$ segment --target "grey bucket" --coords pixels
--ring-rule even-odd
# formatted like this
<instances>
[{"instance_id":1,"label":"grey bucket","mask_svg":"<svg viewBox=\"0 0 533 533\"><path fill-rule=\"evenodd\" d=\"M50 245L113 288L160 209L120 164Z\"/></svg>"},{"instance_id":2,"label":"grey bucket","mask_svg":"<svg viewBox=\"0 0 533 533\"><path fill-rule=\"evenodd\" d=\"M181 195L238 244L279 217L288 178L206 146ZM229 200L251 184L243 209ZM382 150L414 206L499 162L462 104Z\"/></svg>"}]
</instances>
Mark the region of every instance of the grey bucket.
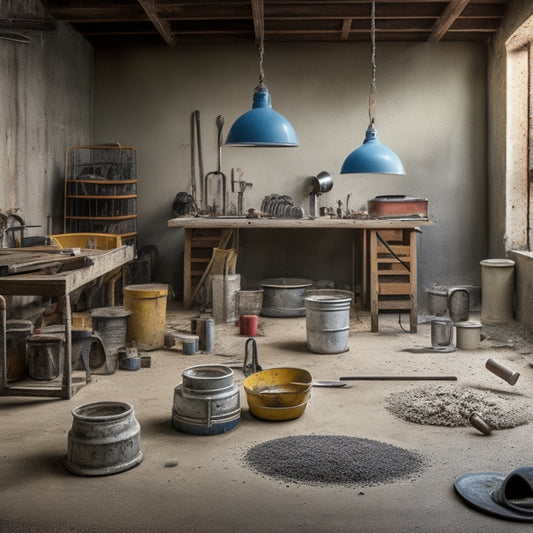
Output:
<instances>
[{"instance_id":1,"label":"grey bucket","mask_svg":"<svg viewBox=\"0 0 533 533\"><path fill-rule=\"evenodd\" d=\"M55 379L59 376L64 354L64 343L63 336L59 335L34 334L26 338L26 348L28 356L28 374L30 378L43 381Z\"/></svg>"},{"instance_id":2,"label":"grey bucket","mask_svg":"<svg viewBox=\"0 0 533 533\"><path fill-rule=\"evenodd\" d=\"M340 353L348 351L350 308L353 294L349 291L324 289L307 291L304 296L306 315L307 348L312 352L319 353Z\"/></svg>"},{"instance_id":3,"label":"grey bucket","mask_svg":"<svg viewBox=\"0 0 533 533\"><path fill-rule=\"evenodd\" d=\"M182 432L200 435L214 435L230 431L238 426L241 414L239 391L233 380L234 375L231 368L221 365L207 365L188 367L182 374L183 382L175 388L172 413L172 424L174 428Z\"/></svg>"},{"instance_id":4,"label":"grey bucket","mask_svg":"<svg viewBox=\"0 0 533 533\"><path fill-rule=\"evenodd\" d=\"M126 402L102 401L79 406L72 411L73 420L72 427L68 435L68 449L66 463L66 468L71 472L78 475L95 476L114 474L130 469L139 464L143 458L143 454L140 448L140 426L134 415L133 406Z\"/></svg>"},{"instance_id":5,"label":"grey bucket","mask_svg":"<svg viewBox=\"0 0 533 533\"><path fill-rule=\"evenodd\" d=\"M272 278L274 279L263 280L260 284L263 288L263 300L262 304L261 315L271 317L297 317L304 316L306 311L303 299L304 294L312 285L312 281L307 279L293 278Z\"/></svg>"},{"instance_id":6,"label":"grey bucket","mask_svg":"<svg viewBox=\"0 0 533 533\"><path fill-rule=\"evenodd\" d=\"M99 333L103 341L106 351L109 356L115 356L118 352L120 348L126 345L127 321L132 312L120 306L114 307L104 307L91 310L91 315L93 330Z\"/></svg>"}]
</instances>

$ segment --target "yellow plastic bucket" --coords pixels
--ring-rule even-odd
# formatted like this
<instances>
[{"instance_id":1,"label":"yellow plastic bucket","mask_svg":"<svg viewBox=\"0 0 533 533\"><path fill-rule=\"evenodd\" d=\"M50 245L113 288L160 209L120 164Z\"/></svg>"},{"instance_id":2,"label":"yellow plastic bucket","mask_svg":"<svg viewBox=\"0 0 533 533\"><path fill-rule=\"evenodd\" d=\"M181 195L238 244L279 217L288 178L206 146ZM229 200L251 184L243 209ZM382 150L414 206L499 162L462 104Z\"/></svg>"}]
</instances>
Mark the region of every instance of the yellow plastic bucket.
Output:
<instances>
[{"instance_id":1,"label":"yellow plastic bucket","mask_svg":"<svg viewBox=\"0 0 533 533\"><path fill-rule=\"evenodd\" d=\"M124 303L123 301L124 308L131 311L131 315L128 317L126 337L127 341L135 341L139 349L144 350L153 350L164 346L164 340L166 321L166 313L168 286L164 284L151 284L128 285L123 289Z\"/></svg>"}]
</instances>

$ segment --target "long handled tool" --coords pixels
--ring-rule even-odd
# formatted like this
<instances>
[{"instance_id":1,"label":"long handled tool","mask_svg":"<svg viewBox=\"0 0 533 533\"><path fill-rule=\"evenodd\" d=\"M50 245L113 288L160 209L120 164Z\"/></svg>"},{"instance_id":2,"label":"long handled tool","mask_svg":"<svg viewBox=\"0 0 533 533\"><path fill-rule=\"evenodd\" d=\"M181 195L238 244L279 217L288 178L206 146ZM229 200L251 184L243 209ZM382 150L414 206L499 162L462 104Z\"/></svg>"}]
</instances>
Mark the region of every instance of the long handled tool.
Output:
<instances>
[{"instance_id":1,"label":"long handled tool","mask_svg":"<svg viewBox=\"0 0 533 533\"><path fill-rule=\"evenodd\" d=\"M217 163L217 170L210 172L205 176L204 193L204 201L206 209L209 208L208 185L211 178L219 178L221 182L220 186L221 190L222 215L226 215L226 176L221 170L222 147L223 141L223 136L222 131L224 123L224 119L222 115L216 117L217 131L217 146L218 150Z\"/></svg>"},{"instance_id":2,"label":"long handled tool","mask_svg":"<svg viewBox=\"0 0 533 533\"><path fill-rule=\"evenodd\" d=\"M458 377L454 376L425 376L417 375L413 376L405 375L398 376L376 375L370 375L368 376L344 376L339 378L340 381L364 380L377 381L456 381Z\"/></svg>"},{"instance_id":3,"label":"long handled tool","mask_svg":"<svg viewBox=\"0 0 533 533\"><path fill-rule=\"evenodd\" d=\"M191 114L191 192L194 200L201 209L206 207L202 205L202 203L204 196L204 177L203 158L201 141L200 120L200 111L196 110ZM197 197L196 176L196 156L198 159L200 190L200 198Z\"/></svg>"}]
</instances>

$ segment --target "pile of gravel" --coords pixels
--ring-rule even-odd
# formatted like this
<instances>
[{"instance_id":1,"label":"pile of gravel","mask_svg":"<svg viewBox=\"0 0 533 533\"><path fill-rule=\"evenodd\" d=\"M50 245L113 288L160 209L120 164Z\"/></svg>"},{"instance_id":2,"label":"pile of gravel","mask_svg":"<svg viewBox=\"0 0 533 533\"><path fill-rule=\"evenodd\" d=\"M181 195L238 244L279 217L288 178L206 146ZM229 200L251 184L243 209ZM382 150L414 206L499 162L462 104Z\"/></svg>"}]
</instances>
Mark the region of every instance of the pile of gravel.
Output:
<instances>
[{"instance_id":1,"label":"pile of gravel","mask_svg":"<svg viewBox=\"0 0 533 533\"><path fill-rule=\"evenodd\" d=\"M423 466L423 460L418 454L386 443L367 439L345 436L303 435L280 438L259 444L249 449L245 456L246 463L255 471L277 479L314 485L319 484L332 484L359 487L392 482L397 479L407 477L421 470Z\"/></svg>"},{"instance_id":2,"label":"pile of gravel","mask_svg":"<svg viewBox=\"0 0 533 533\"><path fill-rule=\"evenodd\" d=\"M387 409L396 416L407 421L422 424L454 427L470 425L469 417L475 410L494 429L505 429L527 424L531 418L531 403L524 397L513 394L498 393L491 391L472 388L464 388L449 386L432 386L412 389L397 393L390 394L387 398Z\"/></svg>"}]
</instances>

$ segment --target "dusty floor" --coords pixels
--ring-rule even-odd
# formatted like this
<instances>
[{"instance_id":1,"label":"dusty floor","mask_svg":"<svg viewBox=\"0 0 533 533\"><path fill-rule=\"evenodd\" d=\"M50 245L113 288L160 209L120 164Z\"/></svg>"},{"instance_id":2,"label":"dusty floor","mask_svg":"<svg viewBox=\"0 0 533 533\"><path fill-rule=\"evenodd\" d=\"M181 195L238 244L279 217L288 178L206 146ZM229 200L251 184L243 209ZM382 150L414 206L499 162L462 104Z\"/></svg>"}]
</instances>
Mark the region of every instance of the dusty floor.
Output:
<instances>
[{"instance_id":1,"label":"dusty floor","mask_svg":"<svg viewBox=\"0 0 533 533\"><path fill-rule=\"evenodd\" d=\"M452 428L414 424L396 418L385 409L385 399L390 393L421 385L417 382L353 382L345 389L313 388L311 400L302 418L286 422L266 422L250 417L241 387L242 418L239 427L230 433L206 437L179 433L170 424L174 387L181 382L181 371L192 365L243 359L245 339L234 325L218 325L216 335L216 355L182 355L178 349L151 351L152 366L136 372L118 371L112 376L97 376L70 400L58 400L2 397L0 401L1 438L0 457L0 532L210 532L349 531L372 532L525 531L528 525L500 520L471 510L454 495L453 480L462 473L490 471L507 473L517 467L531 465L532 433L530 424L485 435L471 427ZM421 323L417 334L403 333L394 314L380 319L380 333L370 333L369 316L351 317L350 351L339 355L315 355L306 350L305 318L278 319L261 317L258 339L259 362L263 367L296 366L310 370L315 379L336 379L342 375L375 374L429 374L458 376L457 387L477 387L520 395L529 400L533 394L532 348L520 328L492 328L479 350L447 353L409 353L403 349L430 346L430 325ZM310 486L279 481L256 474L243 464L243 454L252 445L278 437L310 434L345 435L373 439L420 453L425 461L425 468L413 478L369 487ZM141 428L141 443L145 458L139 466L121 474L93 478L71 475L64 467L68 431L72 424L71 410L78 405L101 400L118 400L132 403ZM514 388L483 367L489 356L522 373ZM186 329L192 314L169 310L168 327ZM236 368L234 377L240 386L244 375Z\"/></svg>"}]
</instances>

